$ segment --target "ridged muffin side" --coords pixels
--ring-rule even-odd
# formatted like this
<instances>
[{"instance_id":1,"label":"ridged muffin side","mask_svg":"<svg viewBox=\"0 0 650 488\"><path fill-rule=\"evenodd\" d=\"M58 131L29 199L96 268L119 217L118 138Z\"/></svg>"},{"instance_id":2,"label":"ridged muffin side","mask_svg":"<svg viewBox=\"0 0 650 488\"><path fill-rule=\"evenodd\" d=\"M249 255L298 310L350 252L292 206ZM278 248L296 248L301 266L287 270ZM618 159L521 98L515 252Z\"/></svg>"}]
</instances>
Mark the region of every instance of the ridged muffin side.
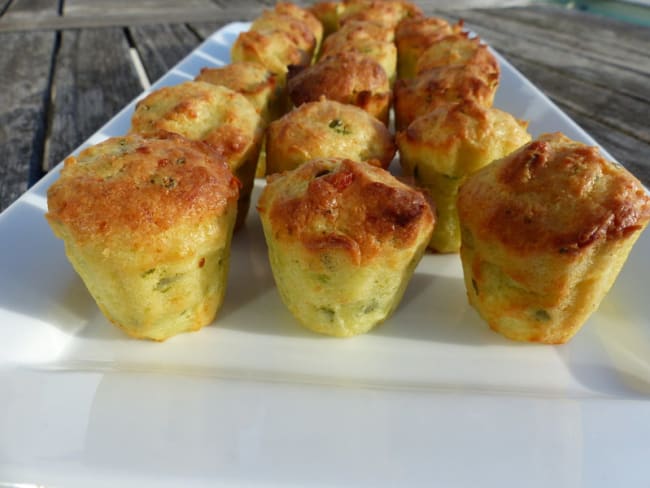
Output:
<instances>
[{"instance_id":1,"label":"ridged muffin side","mask_svg":"<svg viewBox=\"0 0 650 488\"><path fill-rule=\"evenodd\" d=\"M295 170L271 177L258 202L258 209L263 226L273 273L282 300L295 317L306 327L314 331L335 336L350 336L366 332L388 317L397 307L408 282L423 254L434 226L434 215L426 198L419 192L398 181L386 171L367 164L344 159L318 159L307 163Z\"/></svg>"},{"instance_id":2,"label":"ridged muffin side","mask_svg":"<svg viewBox=\"0 0 650 488\"><path fill-rule=\"evenodd\" d=\"M563 344L570 339L598 306L614 282L634 243L650 219L650 198L639 181L623 168L606 160L595 147L590 147L557 133L544 135L515 152L470 176L459 191L458 207L462 236L461 257L469 301L493 329L515 340Z\"/></svg>"},{"instance_id":3,"label":"ridged muffin side","mask_svg":"<svg viewBox=\"0 0 650 488\"><path fill-rule=\"evenodd\" d=\"M458 252L460 245L460 233L456 205L459 187L469 175L492 162L509 154L530 140L526 123L515 118L511 115L495 108L485 108L471 100L442 105L433 111L414 120L406 130L397 134L397 143L400 153L400 163L406 175L413 176L418 186L427 190L436 204L437 224L429 247L438 252Z\"/></svg>"},{"instance_id":4,"label":"ridged muffin side","mask_svg":"<svg viewBox=\"0 0 650 488\"><path fill-rule=\"evenodd\" d=\"M47 219L56 235L64 241L67 256L102 311L109 320L133 337L162 340L182 332L199 329L212 321L223 300L228 269L231 236L235 221L239 184L225 163L206 145L175 136L162 139L145 139L136 135L113 138L83 151L77 156L66 159L60 178L49 188Z\"/></svg>"}]
</instances>

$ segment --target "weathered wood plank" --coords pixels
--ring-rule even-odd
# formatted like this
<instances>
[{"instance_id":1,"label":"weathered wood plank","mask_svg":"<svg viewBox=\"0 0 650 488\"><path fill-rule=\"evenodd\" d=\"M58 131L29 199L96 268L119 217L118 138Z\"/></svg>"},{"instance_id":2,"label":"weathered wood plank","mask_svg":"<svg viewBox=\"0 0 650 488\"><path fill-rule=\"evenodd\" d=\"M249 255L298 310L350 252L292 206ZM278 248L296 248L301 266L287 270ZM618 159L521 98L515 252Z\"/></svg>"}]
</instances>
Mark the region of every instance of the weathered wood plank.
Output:
<instances>
[{"instance_id":1,"label":"weathered wood plank","mask_svg":"<svg viewBox=\"0 0 650 488\"><path fill-rule=\"evenodd\" d=\"M549 15L547 28L528 25L519 21L501 17L495 18L494 13L486 12L463 11L462 17L468 21L468 26L498 50L515 51L521 56L562 71L568 75L602 87L608 87L626 94L650 100L650 94L647 89L650 66L647 56L640 56L632 52L629 46L647 49L648 44L630 40L627 51L623 54L624 49L614 48L615 44L604 43L602 39L584 39L578 36L573 37L564 32L556 32L552 25L554 19Z\"/></svg>"},{"instance_id":2,"label":"weathered wood plank","mask_svg":"<svg viewBox=\"0 0 650 488\"><path fill-rule=\"evenodd\" d=\"M149 79L152 82L156 81L199 44L200 38L184 24L162 24L128 28Z\"/></svg>"},{"instance_id":3,"label":"weathered wood plank","mask_svg":"<svg viewBox=\"0 0 650 488\"><path fill-rule=\"evenodd\" d=\"M50 169L97 130L115 114L143 90L129 53L130 48L123 29L119 28L94 29L66 31L62 33L61 43L56 62L53 85L55 95L53 99L53 116L48 147L47 162Z\"/></svg>"},{"instance_id":4,"label":"weathered wood plank","mask_svg":"<svg viewBox=\"0 0 650 488\"><path fill-rule=\"evenodd\" d=\"M551 29L557 32L562 32L573 39L572 43L586 39L595 44L594 48L609 51L615 49L620 55L627 55L631 43L634 50L637 54L645 55L647 64L647 48L639 51L638 47L647 45L650 40L650 28L623 22L602 16L590 14L579 10L570 9L552 5L532 5L524 8L507 8L499 11L499 16L515 19L529 26L534 26L544 29ZM549 15L554 20L549 23Z\"/></svg>"},{"instance_id":5,"label":"weathered wood plank","mask_svg":"<svg viewBox=\"0 0 650 488\"><path fill-rule=\"evenodd\" d=\"M197 35L203 39L207 38L217 30L227 23L226 21L212 21L210 22L192 22L189 26ZM242 19L245 20L253 20L252 19Z\"/></svg>"},{"instance_id":6,"label":"weathered wood plank","mask_svg":"<svg viewBox=\"0 0 650 488\"><path fill-rule=\"evenodd\" d=\"M510 62L542 90L580 125L584 128L622 163L630 167L643 167L650 168L645 155L650 153L650 132L646 124L650 107L650 103L643 103L629 97L573 80L569 83L555 72L531 60L522 58L513 53L506 53Z\"/></svg>"},{"instance_id":7,"label":"weathered wood plank","mask_svg":"<svg viewBox=\"0 0 650 488\"><path fill-rule=\"evenodd\" d=\"M645 125L650 117L650 101L634 96L624 94L619 92L615 89L607 88L587 82L553 66L545 63L540 63L521 57L518 53L502 47L502 53L550 96L555 100L593 119L629 134L644 142L650 143L650 127Z\"/></svg>"},{"instance_id":8,"label":"weathered wood plank","mask_svg":"<svg viewBox=\"0 0 650 488\"><path fill-rule=\"evenodd\" d=\"M182 15L187 12L193 10L211 10L215 12L219 10L219 6L210 0L185 0L181 2L177 0L141 0L137 1L129 0L114 0L98 2L91 0L66 0L64 4L64 16L71 16L84 17L98 15L110 15L113 13L118 13L128 16L149 16L164 12L167 16Z\"/></svg>"},{"instance_id":9,"label":"weathered wood plank","mask_svg":"<svg viewBox=\"0 0 650 488\"><path fill-rule=\"evenodd\" d=\"M13 0L8 7L8 8L3 17L3 20L16 20L20 17L45 17L58 16L59 13L58 8L59 4L58 0Z\"/></svg>"},{"instance_id":10,"label":"weathered wood plank","mask_svg":"<svg viewBox=\"0 0 650 488\"><path fill-rule=\"evenodd\" d=\"M49 95L49 81L52 56L55 46L56 33L52 32L36 32L27 34L0 34L0 72L0 168L0 212L4 209L26 190L28 186L41 176L40 171L43 153L47 102Z\"/></svg>"},{"instance_id":11,"label":"weathered wood plank","mask_svg":"<svg viewBox=\"0 0 650 488\"><path fill-rule=\"evenodd\" d=\"M647 55L639 56L650 44L650 31L609 19L603 19L581 12L572 12L567 15L552 15L559 12L555 7L535 7L481 11L444 12L453 17L457 15L467 19L471 27L507 58L528 78L547 94L620 161L647 181L648 166L646 155L650 146L650 131L648 124L650 109L650 95L647 90L650 68ZM626 41L623 46L619 37Z\"/></svg>"},{"instance_id":12,"label":"weathered wood plank","mask_svg":"<svg viewBox=\"0 0 650 488\"><path fill-rule=\"evenodd\" d=\"M4 15L4 14L12 0L2 0L4 1L0 1L0 15Z\"/></svg>"}]
</instances>

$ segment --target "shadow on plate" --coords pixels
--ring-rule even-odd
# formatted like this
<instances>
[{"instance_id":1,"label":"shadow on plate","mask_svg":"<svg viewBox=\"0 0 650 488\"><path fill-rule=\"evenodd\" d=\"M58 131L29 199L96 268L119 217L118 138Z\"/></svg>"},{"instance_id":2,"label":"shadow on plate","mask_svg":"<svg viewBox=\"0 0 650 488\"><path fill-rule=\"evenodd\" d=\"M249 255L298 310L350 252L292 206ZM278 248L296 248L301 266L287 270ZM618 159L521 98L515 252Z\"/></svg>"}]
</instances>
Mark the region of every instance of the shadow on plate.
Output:
<instances>
[{"instance_id":1,"label":"shadow on plate","mask_svg":"<svg viewBox=\"0 0 650 488\"><path fill-rule=\"evenodd\" d=\"M468 304L462 279L418 273L416 271L396 312L386 323L380 325L370 333L372 334L444 343L483 346L507 344L509 341L489 329L487 325Z\"/></svg>"},{"instance_id":2,"label":"shadow on plate","mask_svg":"<svg viewBox=\"0 0 650 488\"><path fill-rule=\"evenodd\" d=\"M590 390L620 398L650 399L650 329L645 318L627 302L631 297L624 297L612 290L600 307L571 341L557 350L575 379Z\"/></svg>"}]
</instances>

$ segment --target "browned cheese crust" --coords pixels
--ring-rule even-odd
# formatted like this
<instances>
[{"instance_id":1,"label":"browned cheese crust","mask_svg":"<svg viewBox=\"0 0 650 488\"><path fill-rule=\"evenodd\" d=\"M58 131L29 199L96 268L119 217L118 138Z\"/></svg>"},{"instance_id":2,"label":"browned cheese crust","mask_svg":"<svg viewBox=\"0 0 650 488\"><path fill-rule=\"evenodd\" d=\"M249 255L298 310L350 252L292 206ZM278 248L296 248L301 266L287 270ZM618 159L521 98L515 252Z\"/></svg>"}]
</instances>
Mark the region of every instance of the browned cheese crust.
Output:
<instances>
[{"instance_id":1,"label":"browned cheese crust","mask_svg":"<svg viewBox=\"0 0 650 488\"><path fill-rule=\"evenodd\" d=\"M320 56L323 58L341 52L356 52L374 60L381 65L390 81L394 80L396 72L397 56L397 50L394 42L394 30L370 22L360 21L351 21L328 37L323 43Z\"/></svg>"},{"instance_id":2,"label":"browned cheese crust","mask_svg":"<svg viewBox=\"0 0 650 488\"><path fill-rule=\"evenodd\" d=\"M399 249L413 246L423 227L432 227L434 220L433 213L426 198L422 194L399 182L382 169L349 160L316 160L297 169L290 177L290 187L279 182L286 176L271 177L268 190L258 204L258 210L268 215L278 241L300 242L307 250L317 254L332 248L344 251L354 264L363 265L388 248Z\"/></svg>"},{"instance_id":3,"label":"browned cheese crust","mask_svg":"<svg viewBox=\"0 0 650 488\"><path fill-rule=\"evenodd\" d=\"M429 70L410 80L397 80L394 89L394 104L397 130L405 130L410 123L418 117L432 111L443 103L470 100L487 108L492 105L499 81L499 72L485 72L478 66L471 65L469 66L454 66Z\"/></svg>"},{"instance_id":4,"label":"browned cheese crust","mask_svg":"<svg viewBox=\"0 0 650 488\"><path fill-rule=\"evenodd\" d=\"M265 121L270 121L277 110L278 98L278 83L277 76L258 63L250 62L236 62L217 68L203 67L195 80L223 86L243 95L255 108Z\"/></svg>"},{"instance_id":5,"label":"browned cheese crust","mask_svg":"<svg viewBox=\"0 0 650 488\"><path fill-rule=\"evenodd\" d=\"M301 50L313 54L316 46L316 37L308 25L304 22L292 16L281 13L277 11L264 11L251 25L250 31L258 32L264 34L279 32L285 33L290 41Z\"/></svg>"},{"instance_id":6,"label":"browned cheese crust","mask_svg":"<svg viewBox=\"0 0 650 488\"><path fill-rule=\"evenodd\" d=\"M358 107L323 99L321 101L306 103L269 125L266 142L267 170L268 174L293 169L312 159L327 157L340 157L362 161L368 161L387 168L395 154L396 148L392 135L383 123Z\"/></svg>"},{"instance_id":7,"label":"browned cheese crust","mask_svg":"<svg viewBox=\"0 0 650 488\"><path fill-rule=\"evenodd\" d=\"M397 26L395 33L395 42L398 54L398 78L411 78L415 76L417 60L432 44L453 33L459 32L461 28L461 24L454 25L453 28L446 20L436 17L416 17L403 19Z\"/></svg>"},{"instance_id":8,"label":"browned cheese crust","mask_svg":"<svg viewBox=\"0 0 650 488\"><path fill-rule=\"evenodd\" d=\"M46 216L50 222L65 226L78 242L122 240L125 234L134 246L147 243L151 237L181 223L187 224L203 221L210 216L218 217L238 198L239 184L224 161L207 145L169 134L165 139L145 139L136 135L116 137L83 151L76 157L67 158L59 179L48 191L48 212Z\"/></svg>"},{"instance_id":9,"label":"browned cheese crust","mask_svg":"<svg viewBox=\"0 0 650 488\"><path fill-rule=\"evenodd\" d=\"M546 134L507 157L479 171L464 184L459 195L459 217L475 232L477 239L493 239L520 255L539 252L548 252L568 255L581 252L598 241L622 239L639 230L650 218L650 199L637 179L622 168L609 162L601 156L597 148L572 141L559 134Z\"/></svg>"},{"instance_id":10,"label":"browned cheese crust","mask_svg":"<svg viewBox=\"0 0 650 488\"><path fill-rule=\"evenodd\" d=\"M282 83L288 65L310 65L313 53L299 48L292 40L290 35L285 32L277 31L265 32L250 31L240 33L231 50L231 57L233 61L247 61L258 62L275 74L280 76Z\"/></svg>"},{"instance_id":11,"label":"browned cheese crust","mask_svg":"<svg viewBox=\"0 0 650 488\"><path fill-rule=\"evenodd\" d=\"M623 168L604 159L595 147L589 147L556 133L544 135L503 159L496 161L470 176L459 190L458 209L462 235L461 258L468 299L491 328L514 340L554 343L566 343L597 308L613 284L637 238L650 219L650 199L640 182Z\"/></svg>"},{"instance_id":12,"label":"browned cheese crust","mask_svg":"<svg viewBox=\"0 0 650 488\"><path fill-rule=\"evenodd\" d=\"M153 92L137 104L132 120L132 132L144 135L154 135L160 132L173 132L194 140L200 140L209 144L230 164L233 171L245 163L249 152L260 143L263 132L259 117L254 108L244 96L223 86L197 81L161 88Z\"/></svg>"},{"instance_id":13,"label":"browned cheese crust","mask_svg":"<svg viewBox=\"0 0 650 488\"><path fill-rule=\"evenodd\" d=\"M287 16L292 17L299 20L305 24L313 35L316 41L316 46L320 45L322 41L324 32L323 26L321 22L313 13L290 2L280 2L275 5L274 11L278 13Z\"/></svg>"},{"instance_id":14,"label":"browned cheese crust","mask_svg":"<svg viewBox=\"0 0 650 488\"><path fill-rule=\"evenodd\" d=\"M454 65L473 65L478 67L484 74L499 73L499 68L497 60L484 43L482 43L478 37L470 38L468 33L464 32L447 36L431 44L419 57L415 69L417 74L436 68L446 67Z\"/></svg>"},{"instance_id":15,"label":"browned cheese crust","mask_svg":"<svg viewBox=\"0 0 650 488\"><path fill-rule=\"evenodd\" d=\"M403 1L352 0L344 2L344 9L339 18L340 25L344 25L351 21L358 21L371 22L394 30L400 21L405 18L423 16L421 9L412 3Z\"/></svg>"},{"instance_id":16,"label":"browned cheese crust","mask_svg":"<svg viewBox=\"0 0 650 488\"><path fill-rule=\"evenodd\" d=\"M388 79L384 70L376 61L354 52L340 52L322 59L311 67L303 69L290 69L287 83L289 95L294 105L298 106L307 102L318 101L321 97L347 104L356 105L387 124L389 109L392 96Z\"/></svg>"}]
</instances>

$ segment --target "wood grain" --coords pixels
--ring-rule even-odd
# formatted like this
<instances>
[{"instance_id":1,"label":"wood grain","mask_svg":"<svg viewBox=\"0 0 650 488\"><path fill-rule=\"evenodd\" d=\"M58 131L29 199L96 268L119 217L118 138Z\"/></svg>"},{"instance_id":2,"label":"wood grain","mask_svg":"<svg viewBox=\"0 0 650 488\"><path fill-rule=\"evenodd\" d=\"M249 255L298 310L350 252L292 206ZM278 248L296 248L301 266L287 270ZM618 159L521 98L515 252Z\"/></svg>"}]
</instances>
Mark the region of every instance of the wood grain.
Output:
<instances>
[{"instance_id":1,"label":"wood grain","mask_svg":"<svg viewBox=\"0 0 650 488\"><path fill-rule=\"evenodd\" d=\"M524 8L510 8L498 10L473 10L441 13L453 19L463 18L468 26L502 54L615 157L648 185L650 180L646 155L650 152L650 130L647 123L650 111L650 94L647 89L650 81L650 65L647 54L641 54L650 43L650 30L591 15L550 6L532 6Z\"/></svg>"},{"instance_id":2,"label":"wood grain","mask_svg":"<svg viewBox=\"0 0 650 488\"><path fill-rule=\"evenodd\" d=\"M198 35L184 24L158 24L154 25L137 26L129 28L130 34L150 81L154 82L168 71L180 60L192 51L199 43L201 39Z\"/></svg>"},{"instance_id":3,"label":"wood grain","mask_svg":"<svg viewBox=\"0 0 650 488\"><path fill-rule=\"evenodd\" d=\"M42 166L49 170L143 90L129 51L136 50L149 79L154 82L220 26L235 20L251 20L273 4L273 0L189 0L183 3L172 0L111 0L103 3L90 0L0 0L0 83L0 147L3 163L0 167L0 211L40 176ZM425 0L418 2L428 14L441 15L449 19L463 18L468 25L498 50L630 170L650 186L650 130L648 126L650 110L650 59L648 55L650 29L640 27L578 11L539 4L502 8L508 2L490 3L490 8L462 8L467 6L486 5L486 0L462 0L454 4ZM307 5L312 1L300 0L298 4Z\"/></svg>"},{"instance_id":4,"label":"wood grain","mask_svg":"<svg viewBox=\"0 0 650 488\"><path fill-rule=\"evenodd\" d=\"M56 32L32 32L22 34L8 33L0 34L0 76L0 173L0 211L5 208L42 176L41 163L43 156L49 95L50 68L55 47Z\"/></svg>"},{"instance_id":5,"label":"wood grain","mask_svg":"<svg viewBox=\"0 0 650 488\"><path fill-rule=\"evenodd\" d=\"M49 149L46 160L48 169L53 167L110 119L115 114L143 90L136 71L131 61L127 38L122 28L101 28L103 29L72 30L63 32L55 67L53 85L54 94L52 110L53 114L49 140Z\"/></svg>"}]
</instances>

